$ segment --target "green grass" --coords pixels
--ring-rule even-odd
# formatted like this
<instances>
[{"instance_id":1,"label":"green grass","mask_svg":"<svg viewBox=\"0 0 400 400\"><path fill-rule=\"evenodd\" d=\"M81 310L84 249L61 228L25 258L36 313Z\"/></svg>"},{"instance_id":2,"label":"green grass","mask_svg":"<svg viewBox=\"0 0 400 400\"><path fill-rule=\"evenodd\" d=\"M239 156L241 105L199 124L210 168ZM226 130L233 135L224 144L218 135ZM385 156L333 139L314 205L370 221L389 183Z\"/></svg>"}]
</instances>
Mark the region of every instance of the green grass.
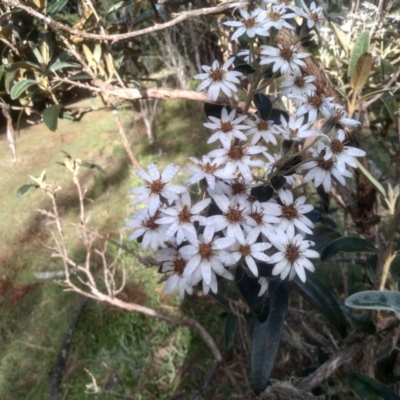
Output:
<instances>
[{"instance_id":1,"label":"green grass","mask_svg":"<svg viewBox=\"0 0 400 400\"><path fill-rule=\"evenodd\" d=\"M17 142L18 162L13 166L5 141L0 148L1 175L0 218L4 229L0 230L0 299L0 398L5 400L42 399L48 398L50 378L54 365L78 298L74 293L66 292L53 281L37 282L34 272L63 270L60 260L52 258L44 249L51 246L53 226L49 220L39 215L37 209L49 209L51 200L34 188L19 199L16 194L19 187L30 182L29 175L37 176L46 168L47 181L58 182L62 187L57 199L61 216L67 219L76 219L77 198L68 170L55 163L63 161L62 149L74 158L95 162L107 171L106 176L92 170L81 170L80 179L86 190L86 208L90 226L102 233L109 233L116 239L130 211L127 189L139 184L119 139L118 133L111 114L105 111L95 111L85 116L80 123L60 120L58 133L51 133L42 124L23 129ZM161 399L180 390L199 389L213 360L207 347L197 333L185 327L175 326L134 313L124 312L91 300L84 310L74 335L63 378L61 389L63 399L87 399L95 397L85 393L92 380L85 368L93 375L100 389L111 386L112 378L117 380L111 392L121 395L130 395L137 399ZM178 102L169 102L161 105L154 128L156 141L149 146L139 122L133 123L134 112L128 108L121 111L124 123L133 142L132 149L143 165L152 160L162 166L170 162L182 165L188 155L200 156L208 147L203 139L206 131L202 126L204 119L200 106ZM128 272L127 295L128 300L183 317L187 315L198 318L217 339L223 327L217 313L209 313L209 303L203 299L186 300L190 306L181 308L179 299L175 296L167 298L158 282L159 276L154 269L146 269L132 256L124 254L120 262ZM74 234L70 240L72 258L79 262L83 261L84 253ZM139 249L136 243L126 243L132 249ZM94 398L109 398L108 395L98 395ZM117 251L110 247L110 257ZM177 180L185 178L183 172Z\"/></svg>"}]
</instances>

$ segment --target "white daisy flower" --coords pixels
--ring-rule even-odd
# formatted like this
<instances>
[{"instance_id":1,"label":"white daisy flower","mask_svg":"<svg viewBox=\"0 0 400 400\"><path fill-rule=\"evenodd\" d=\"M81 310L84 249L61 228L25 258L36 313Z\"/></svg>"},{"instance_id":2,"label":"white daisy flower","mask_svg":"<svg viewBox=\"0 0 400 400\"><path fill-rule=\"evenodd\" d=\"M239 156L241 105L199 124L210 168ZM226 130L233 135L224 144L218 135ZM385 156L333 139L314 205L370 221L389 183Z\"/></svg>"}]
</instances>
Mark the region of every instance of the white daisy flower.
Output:
<instances>
[{"instance_id":1,"label":"white daisy flower","mask_svg":"<svg viewBox=\"0 0 400 400\"><path fill-rule=\"evenodd\" d=\"M268 279L264 277L260 277L258 280L259 285L261 286L260 290L258 294L259 297L263 295L268 291L269 281Z\"/></svg>"},{"instance_id":2,"label":"white daisy flower","mask_svg":"<svg viewBox=\"0 0 400 400\"><path fill-rule=\"evenodd\" d=\"M212 143L219 139L224 148L230 148L233 137L237 138L243 141L247 140L246 135L241 131L249 129L249 126L244 124L240 125L247 117L246 115L235 118L236 110L232 110L229 114L226 108L222 108L221 119L211 116L208 117L211 122L203 123L204 126L210 129L217 130L208 140L207 143Z\"/></svg>"},{"instance_id":3,"label":"white daisy flower","mask_svg":"<svg viewBox=\"0 0 400 400\"><path fill-rule=\"evenodd\" d=\"M217 101L221 89L229 98L232 94L232 91L237 92L236 84L240 83L239 77L243 74L237 71L228 71L228 69L232 64L235 58L231 58L220 67L217 60L214 61L211 67L207 66L201 66L205 73L196 74L193 78L204 81L195 89L198 91L208 88L207 96L207 100Z\"/></svg>"},{"instance_id":4,"label":"white daisy flower","mask_svg":"<svg viewBox=\"0 0 400 400\"><path fill-rule=\"evenodd\" d=\"M322 158L316 161L311 161L304 164L299 167L300 170L309 170L303 178L303 182L305 183L313 181L316 188L322 184L323 188L327 194L330 190L332 185L332 175L343 185L345 185L345 177L350 177L353 175L343 167L339 169L337 161L332 160L334 159L325 160L321 157ZM314 149L310 149L313 158L319 156L320 152ZM319 149L322 150L320 146L320 142L318 145Z\"/></svg>"},{"instance_id":5,"label":"white daisy flower","mask_svg":"<svg viewBox=\"0 0 400 400\"><path fill-rule=\"evenodd\" d=\"M345 146L343 142L346 136L344 130L338 130L336 138L331 140L329 145L326 149L324 157L324 160L329 160L333 158L337 160L337 168L340 170L346 169L346 164L354 168L357 168L355 157L362 157L366 155L366 152L358 148L347 146Z\"/></svg>"},{"instance_id":6,"label":"white daisy flower","mask_svg":"<svg viewBox=\"0 0 400 400\"><path fill-rule=\"evenodd\" d=\"M245 215L247 226L253 230L257 230L259 234L262 233L266 238L272 232L274 232L273 224L278 224L282 221L278 217L281 213L281 211L275 208L270 208L271 205L275 204L275 200L261 203L258 201L253 202L247 216ZM253 222L247 220L250 219L254 221ZM248 229L246 225L244 229ZM256 224L254 228L254 226L254 222Z\"/></svg>"},{"instance_id":7,"label":"white daisy flower","mask_svg":"<svg viewBox=\"0 0 400 400\"><path fill-rule=\"evenodd\" d=\"M325 96L316 92L310 92L303 96L297 96L291 95L287 97L292 98L298 98L304 102L299 108L296 113L297 116L301 116L308 113L308 122L311 123L315 122L317 118L318 112L321 112L325 118L330 118L336 115L333 109L332 103L333 97L326 98Z\"/></svg>"},{"instance_id":8,"label":"white daisy flower","mask_svg":"<svg viewBox=\"0 0 400 400\"><path fill-rule=\"evenodd\" d=\"M294 236L289 232L285 232L281 229L277 227L276 234L269 235L269 239L278 252L272 255L270 261L275 265L272 271L273 276L280 275L280 277L283 281L287 276L291 281L295 276L297 274L302 282L306 281L305 268L314 273L315 268L308 258L319 258L319 254L315 251L308 248L315 243L304 239L302 235L298 234Z\"/></svg>"},{"instance_id":9,"label":"white daisy flower","mask_svg":"<svg viewBox=\"0 0 400 400\"><path fill-rule=\"evenodd\" d=\"M188 172L192 174L192 177L185 181L185 185L192 185L197 183L204 179L205 179L207 183L209 188L213 191L215 191L216 179L235 179L235 175L225 173L217 164L215 160L213 161L209 156L203 155L201 161L193 157L188 157L192 162L196 164L196 167L187 167L185 168Z\"/></svg>"},{"instance_id":10,"label":"white daisy flower","mask_svg":"<svg viewBox=\"0 0 400 400\"><path fill-rule=\"evenodd\" d=\"M282 3L278 6L272 6L267 12L267 16L265 26L269 29L272 27L278 30L285 28L292 30L295 28L292 25L285 21L287 19L296 17L296 14L292 13L287 13L286 5Z\"/></svg>"},{"instance_id":11,"label":"white daisy flower","mask_svg":"<svg viewBox=\"0 0 400 400\"><path fill-rule=\"evenodd\" d=\"M318 131L310 129L312 123L304 123L304 116L298 117L294 115L290 115L288 122L284 117L281 117L281 125L276 126L277 132L280 133L285 140L301 141L308 137L312 136L318 133Z\"/></svg>"},{"instance_id":12,"label":"white daisy flower","mask_svg":"<svg viewBox=\"0 0 400 400\"><path fill-rule=\"evenodd\" d=\"M287 75L292 74L297 75L301 75L301 71L300 67L306 67L306 65L302 59L307 57L311 54L307 53L299 53L295 45L285 46L281 44L277 44L278 48L270 46L264 45L261 46L262 49L261 53L262 57L260 63L262 65L273 63L272 71L275 72L280 71L282 75Z\"/></svg>"},{"instance_id":13,"label":"white daisy flower","mask_svg":"<svg viewBox=\"0 0 400 400\"><path fill-rule=\"evenodd\" d=\"M322 7L317 7L315 2L312 2L309 9L308 8L307 24L310 29L316 25L324 20L323 9Z\"/></svg>"},{"instance_id":14,"label":"white daisy flower","mask_svg":"<svg viewBox=\"0 0 400 400\"><path fill-rule=\"evenodd\" d=\"M179 249L179 253L187 260L187 264L182 275L191 281L196 280L200 275L206 286L211 286L213 275L217 274L226 277L233 277L225 267L227 265L231 265L235 262L230 255L224 250L230 246L235 242L235 239L227 237L221 238L213 238L213 234L205 230L204 234L200 236L196 245L191 244L184 246ZM215 286L210 288L215 292Z\"/></svg>"},{"instance_id":15,"label":"white daisy flower","mask_svg":"<svg viewBox=\"0 0 400 400\"><path fill-rule=\"evenodd\" d=\"M293 195L290 190L280 189L278 192L282 205L278 204L279 203L269 205L268 210L278 217L280 220L278 227L292 236L294 236L296 227L300 232L305 233L312 234L312 230L310 228L314 227L313 223L306 217L303 215L313 210L313 206L308 204L304 204L306 200L306 196L301 196L294 201Z\"/></svg>"},{"instance_id":16,"label":"white daisy flower","mask_svg":"<svg viewBox=\"0 0 400 400\"><path fill-rule=\"evenodd\" d=\"M250 226L254 226L256 225L255 221L248 218L249 210L249 206L232 201L225 195L215 195L212 197L222 214L220 215L214 215L207 218L205 231L214 233L226 229L225 237L231 237L241 243L245 241L243 230L250 231Z\"/></svg>"},{"instance_id":17,"label":"white daisy flower","mask_svg":"<svg viewBox=\"0 0 400 400\"><path fill-rule=\"evenodd\" d=\"M348 118L348 115L343 106L339 105L340 104L333 103L332 106L333 109L336 114L336 125L338 125L343 128L353 128L358 126L361 125L361 122L354 119Z\"/></svg>"},{"instance_id":18,"label":"white daisy flower","mask_svg":"<svg viewBox=\"0 0 400 400\"><path fill-rule=\"evenodd\" d=\"M259 154L267 150L264 146L254 146L234 145L233 143L229 149L217 149L210 152L208 156L215 159L215 162L219 165L225 164L224 172L231 174L235 174L238 170L244 179L250 183L253 179L251 171L251 167L263 167L264 165L263 160L251 160L252 155Z\"/></svg>"},{"instance_id":19,"label":"white daisy flower","mask_svg":"<svg viewBox=\"0 0 400 400\"><path fill-rule=\"evenodd\" d=\"M237 244L231 254L235 261L238 262L243 258L247 266L255 277L259 276L258 275L258 269L256 263L254 259L267 263L270 262L270 258L264 252L273 246L267 242L263 242L255 243L259 235L259 231L257 230L250 231L245 239Z\"/></svg>"},{"instance_id":20,"label":"white daisy flower","mask_svg":"<svg viewBox=\"0 0 400 400\"><path fill-rule=\"evenodd\" d=\"M292 94L297 96L301 96L310 93L314 92L316 90L316 86L312 82L316 80L315 76L308 76L298 75L300 76L292 75L286 75L284 80L279 84L282 89L282 94L286 96Z\"/></svg>"},{"instance_id":21,"label":"white daisy flower","mask_svg":"<svg viewBox=\"0 0 400 400\"><path fill-rule=\"evenodd\" d=\"M163 247L166 239L165 236L166 228L155 221L162 215L158 209L152 216L149 213L149 209L145 209L140 209L136 211L131 215L131 219L124 223L126 227L135 229L133 233L129 236L128 240L134 240L143 236L141 246L144 251L150 246L153 251L157 251L158 247Z\"/></svg>"},{"instance_id":22,"label":"white daisy flower","mask_svg":"<svg viewBox=\"0 0 400 400\"><path fill-rule=\"evenodd\" d=\"M233 34L230 39L232 41L236 40L239 37L246 33L249 38L255 37L256 35L261 36L269 36L269 33L265 23L266 21L266 12L260 8L256 8L255 10L248 12L244 10L240 10L240 12L242 19L241 21L230 21L224 22L224 25L238 28Z\"/></svg>"},{"instance_id":23,"label":"white daisy flower","mask_svg":"<svg viewBox=\"0 0 400 400\"><path fill-rule=\"evenodd\" d=\"M228 193L226 193L229 198L233 201L238 203L239 204L247 204L251 195L251 188L249 184L245 181L241 179L234 179L234 180L226 182L229 189Z\"/></svg>"},{"instance_id":24,"label":"white daisy flower","mask_svg":"<svg viewBox=\"0 0 400 400\"><path fill-rule=\"evenodd\" d=\"M252 145L256 145L260 140L261 138L267 143L271 143L275 145L277 144L277 141L275 135L279 134L277 128L272 120L264 120L260 118L257 114L253 114L252 119L247 119L246 122L250 128L245 134L249 136L253 135L251 142Z\"/></svg>"},{"instance_id":25,"label":"white daisy flower","mask_svg":"<svg viewBox=\"0 0 400 400\"><path fill-rule=\"evenodd\" d=\"M202 226L206 219L204 216L198 215L210 204L211 199L205 199L199 202L192 207L191 206L191 199L189 193L184 193L180 199L176 200L174 206L162 209L162 217L155 221L161 225L169 225L166 230L165 235L166 239L168 239L176 234L176 241L179 246L185 239L193 244L197 243L197 233L194 224L198 220Z\"/></svg>"},{"instance_id":26,"label":"white daisy flower","mask_svg":"<svg viewBox=\"0 0 400 400\"><path fill-rule=\"evenodd\" d=\"M145 187L139 187L129 190L128 194L138 195L131 203L131 205L135 205L143 201L148 207L150 216L153 216L156 212L160 204L161 197L166 199L170 202L174 200L178 199L178 195L187 191L185 187L178 185L172 185L166 186L168 182L170 182L179 170L179 166L174 166L173 164L169 164L162 173L161 175L157 168L153 163L148 163L148 174L145 170L136 169L137 174L149 184Z\"/></svg>"},{"instance_id":27,"label":"white daisy flower","mask_svg":"<svg viewBox=\"0 0 400 400\"><path fill-rule=\"evenodd\" d=\"M193 284L189 281L187 277L183 276L183 273L186 267L187 262L178 251L174 248L161 249L159 256L157 257L157 261L161 263L161 272L165 273L169 273L169 275L164 288L165 291L169 296L177 286L178 288L178 292L181 299L184 299L185 292L189 294L193 294Z\"/></svg>"}]
</instances>

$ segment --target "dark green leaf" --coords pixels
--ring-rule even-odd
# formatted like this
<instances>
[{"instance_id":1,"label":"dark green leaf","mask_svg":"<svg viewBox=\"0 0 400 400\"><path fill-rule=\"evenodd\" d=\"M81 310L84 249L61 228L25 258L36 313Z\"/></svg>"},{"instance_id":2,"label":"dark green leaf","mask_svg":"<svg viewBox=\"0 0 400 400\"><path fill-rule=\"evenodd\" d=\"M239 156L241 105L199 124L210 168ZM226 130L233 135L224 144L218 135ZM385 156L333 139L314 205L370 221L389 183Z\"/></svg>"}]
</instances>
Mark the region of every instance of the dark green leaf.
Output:
<instances>
[{"instance_id":1,"label":"dark green leaf","mask_svg":"<svg viewBox=\"0 0 400 400\"><path fill-rule=\"evenodd\" d=\"M277 125L281 125L281 117L282 117L287 121L289 121L289 115L285 111L278 109L272 109L271 114L269 118L271 120Z\"/></svg>"},{"instance_id":2,"label":"dark green leaf","mask_svg":"<svg viewBox=\"0 0 400 400\"><path fill-rule=\"evenodd\" d=\"M228 113L229 113L233 110L227 105L223 105L219 104L209 103L205 102L203 108L205 113L207 117L212 116L216 118L221 118L221 115L223 108L226 108Z\"/></svg>"},{"instance_id":3,"label":"dark green leaf","mask_svg":"<svg viewBox=\"0 0 400 400\"><path fill-rule=\"evenodd\" d=\"M238 71L246 75L254 73L257 70L250 65L242 58L235 55L233 63L234 67L233 69L234 71Z\"/></svg>"},{"instance_id":4,"label":"dark green leaf","mask_svg":"<svg viewBox=\"0 0 400 400\"><path fill-rule=\"evenodd\" d=\"M102 174L106 175L106 172L103 168L96 164L88 162L83 162L79 165L82 167L85 167L91 169L95 169L102 173Z\"/></svg>"},{"instance_id":5,"label":"dark green leaf","mask_svg":"<svg viewBox=\"0 0 400 400\"><path fill-rule=\"evenodd\" d=\"M359 400L364 400L373 399L379 398L383 400L399 400L400 398L398 395L382 383L374 379L357 372L353 372L348 374L346 378L346 383Z\"/></svg>"},{"instance_id":6,"label":"dark green leaf","mask_svg":"<svg viewBox=\"0 0 400 400\"><path fill-rule=\"evenodd\" d=\"M2 77L4 72L4 65L1 65L0 68L0 81Z\"/></svg>"},{"instance_id":7,"label":"dark green leaf","mask_svg":"<svg viewBox=\"0 0 400 400\"><path fill-rule=\"evenodd\" d=\"M257 278L250 278L241 266L237 266L235 273L235 282L244 300L260 322L264 322L267 318L268 314L269 306L268 298L265 296L257 296L260 290L260 286Z\"/></svg>"},{"instance_id":8,"label":"dark green leaf","mask_svg":"<svg viewBox=\"0 0 400 400\"><path fill-rule=\"evenodd\" d=\"M48 67L45 73L45 75L65 68L81 68L80 64L75 63L71 62L68 62L57 60L55 62Z\"/></svg>"},{"instance_id":9,"label":"dark green leaf","mask_svg":"<svg viewBox=\"0 0 400 400\"><path fill-rule=\"evenodd\" d=\"M280 342L289 302L289 295L290 287L287 282L276 280L271 282L269 287L270 299L270 309L268 319L262 323L255 318L253 330L251 349L251 377L253 389L257 395L265 389L271 374L274 365Z\"/></svg>"},{"instance_id":10,"label":"dark green leaf","mask_svg":"<svg viewBox=\"0 0 400 400\"><path fill-rule=\"evenodd\" d=\"M54 16L63 9L68 2L68 0L55 0L48 8L48 14L53 17Z\"/></svg>"},{"instance_id":11,"label":"dark green leaf","mask_svg":"<svg viewBox=\"0 0 400 400\"><path fill-rule=\"evenodd\" d=\"M373 255L368 257L366 261L366 270L371 283L373 283L375 278L376 270L378 262L378 255L376 254Z\"/></svg>"},{"instance_id":12,"label":"dark green leaf","mask_svg":"<svg viewBox=\"0 0 400 400\"><path fill-rule=\"evenodd\" d=\"M69 78L71 80L91 80L92 78L88 73L84 72L80 72L74 75Z\"/></svg>"},{"instance_id":13,"label":"dark green leaf","mask_svg":"<svg viewBox=\"0 0 400 400\"><path fill-rule=\"evenodd\" d=\"M256 197L259 202L266 202L271 199L274 193L274 191L272 187L268 185L264 185L262 186L258 186L251 188L251 195L255 197Z\"/></svg>"},{"instance_id":14,"label":"dark green leaf","mask_svg":"<svg viewBox=\"0 0 400 400\"><path fill-rule=\"evenodd\" d=\"M20 81L13 85L12 89L11 90L10 97L14 100L19 98L23 92L33 85L37 85L37 80L27 79L26 80Z\"/></svg>"},{"instance_id":15,"label":"dark green leaf","mask_svg":"<svg viewBox=\"0 0 400 400\"><path fill-rule=\"evenodd\" d=\"M62 106L63 105L57 104L47 108L43 111L43 118L44 122L50 131L55 132L57 129L58 121L58 117Z\"/></svg>"},{"instance_id":16,"label":"dark green leaf","mask_svg":"<svg viewBox=\"0 0 400 400\"><path fill-rule=\"evenodd\" d=\"M273 188L277 191L282 188L285 184L286 183L286 179L284 176L280 175L276 175L271 178L271 184Z\"/></svg>"},{"instance_id":17,"label":"dark green leaf","mask_svg":"<svg viewBox=\"0 0 400 400\"><path fill-rule=\"evenodd\" d=\"M225 348L230 350L233 346L235 333L237 325L237 316L234 314L229 312L226 316L225 323L225 327L224 331L225 335L224 334L225 340Z\"/></svg>"},{"instance_id":18,"label":"dark green leaf","mask_svg":"<svg viewBox=\"0 0 400 400\"><path fill-rule=\"evenodd\" d=\"M260 93L256 93L253 98L253 101L257 109L261 119L264 120L269 120L270 118L271 113L272 109L272 103L270 99L265 95Z\"/></svg>"},{"instance_id":19,"label":"dark green leaf","mask_svg":"<svg viewBox=\"0 0 400 400\"><path fill-rule=\"evenodd\" d=\"M263 75L263 78L268 79L269 79L273 77L275 73L274 74L273 70L272 66L271 66L267 68ZM276 75L276 78L280 77L281 75L279 71Z\"/></svg>"},{"instance_id":20,"label":"dark green leaf","mask_svg":"<svg viewBox=\"0 0 400 400\"><path fill-rule=\"evenodd\" d=\"M341 336L345 338L347 330L345 317L339 306L337 301L330 291L322 284L314 274L306 270L306 282L304 283L296 276L292 282L292 284L297 291L324 314L336 329Z\"/></svg>"},{"instance_id":21,"label":"dark green leaf","mask_svg":"<svg viewBox=\"0 0 400 400\"><path fill-rule=\"evenodd\" d=\"M312 235L307 235L307 238L315 243L314 250L319 252L329 243L336 238L340 237L340 234L329 226L324 224L324 225L314 227Z\"/></svg>"},{"instance_id":22,"label":"dark green leaf","mask_svg":"<svg viewBox=\"0 0 400 400\"><path fill-rule=\"evenodd\" d=\"M279 172L285 175L291 175L295 173L297 171L295 170L290 171L292 172L287 173L285 172L290 170L300 163L301 163L303 159L302 156L298 155L300 156L296 156L291 159L282 166L279 168Z\"/></svg>"},{"instance_id":23,"label":"dark green leaf","mask_svg":"<svg viewBox=\"0 0 400 400\"><path fill-rule=\"evenodd\" d=\"M28 184L26 184L20 187L17 192L17 197L21 197L28 191L33 187L36 187L36 184L30 183Z\"/></svg>"},{"instance_id":24,"label":"dark green leaf","mask_svg":"<svg viewBox=\"0 0 400 400\"><path fill-rule=\"evenodd\" d=\"M370 242L360 237L347 236L345 237L340 237L334 240L327 245L323 250L321 254L321 261L331 257L335 255L340 251L349 252L380 252Z\"/></svg>"},{"instance_id":25,"label":"dark green leaf","mask_svg":"<svg viewBox=\"0 0 400 400\"><path fill-rule=\"evenodd\" d=\"M357 329L362 332L372 335L376 333L376 328L372 320L366 316L355 312L341 301L338 301L340 307L343 312L348 318L354 326Z\"/></svg>"},{"instance_id":26,"label":"dark green leaf","mask_svg":"<svg viewBox=\"0 0 400 400\"><path fill-rule=\"evenodd\" d=\"M369 31L365 31L361 33L353 47L351 54L350 60L349 61L348 72L347 74L349 78L353 75L354 70L358 60L362 54L369 51L370 43L370 33Z\"/></svg>"},{"instance_id":27,"label":"dark green leaf","mask_svg":"<svg viewBox=\"0 0 400 400\"><path fill-rule=\"evenodd\" d=\"M314 223L321 221L322 218L321 213L314 209L314 210L311 211L303 215L306 217Z\"/></svg>"}]
</instances>

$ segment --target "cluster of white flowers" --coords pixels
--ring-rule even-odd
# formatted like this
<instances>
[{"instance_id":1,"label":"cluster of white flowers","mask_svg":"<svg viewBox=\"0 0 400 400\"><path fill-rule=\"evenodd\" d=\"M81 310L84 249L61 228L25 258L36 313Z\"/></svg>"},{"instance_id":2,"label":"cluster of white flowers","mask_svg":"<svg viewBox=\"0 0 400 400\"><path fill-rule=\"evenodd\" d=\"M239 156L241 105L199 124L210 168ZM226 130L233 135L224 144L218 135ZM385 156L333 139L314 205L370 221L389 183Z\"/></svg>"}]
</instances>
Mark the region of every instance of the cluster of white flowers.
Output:
<instances>
[{"instance_id":1,"label":"cluster of white flowers","mask_svg":"<svg viewBox=\"0 0 400 400\"><path fill-rule=\"evenodd\" d=\"M191 294L195 285L202 283L204 293L217 292L219 277L233 279L237 267L245 268L247 275L259 281L261 295L267 291L269 279L292 279L297 275L301 281L306 282L305 268L313 273L314 267L310 259L318 258L319 254L310 248L314 244L305 237L313 232L313 222L308 218L313 207L306 203L306 196L294 197L294 189L312 180L317 188L321 184L327 193L336 182L345 185L345 177L352 176L347 168L357 166L355 157L363 156L366 152L345 145L345 129L357 126L358 122L349 118L343 108L333 102L333 98L324 96L322 88L318 88L315 77L308 75L305 60L310 54L299 52L297 45L262 44L272 31L292 27L287 21L297 16L303 17L310 29L322 19L322 9L313 5L299 9L288 0L264 0L257 8L254 1L239 1L231 5L238 8L238 20L225 22L227 26L237 28L231 39L247 34L252 48L240 52L260 78L250 92L256 94L252 99L258 112L253 115L221 106L219 117L210 115L204 126L212 131L207 143L215 143L219 146L200 159L190 158L194 165L185 169L190 175L183 186L170 184L180 168L170 163L161 173L153 162L148 165L148 172L137 170L138 175L146 181L146 186L134 188L129 193L137 196L131 204L145 203L146 207L135 210L126 225L135 230L129 239L140 239L143 251L149 248L157 252L162 272L166 274L165 290L169 294L177 287L181 298L186 292ZM216 60L211 66L203 66L204 73L195 76L201 83L197 90L207 90L207 98L216 102L220 96L232 97L232 92L238 92L243 74L233 68L236 60L234 56L222 65ZM272 108L272 102L262 93L270 77L265 79L267 68L272 69L273 79L280 73L281 94L291 105L291 114ZM332 129L317 129L315 123L320 115L333 122L329 125ZM193 205L190 194L196 192L188 187L198 186L198 202ZM269 276L260 276L260 264L270 268Z\"/></svg>"}]
</instances>

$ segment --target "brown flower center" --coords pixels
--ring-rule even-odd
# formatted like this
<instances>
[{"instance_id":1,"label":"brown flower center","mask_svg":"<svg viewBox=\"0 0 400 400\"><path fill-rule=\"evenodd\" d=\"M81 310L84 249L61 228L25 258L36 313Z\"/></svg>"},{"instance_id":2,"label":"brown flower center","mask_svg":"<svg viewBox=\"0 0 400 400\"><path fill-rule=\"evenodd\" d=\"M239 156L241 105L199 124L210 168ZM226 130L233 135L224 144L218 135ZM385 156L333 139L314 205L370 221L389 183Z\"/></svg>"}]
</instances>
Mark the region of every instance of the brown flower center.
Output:
<instances>
[{"instance_id":1,"label":"brown flower center","mask_svg":"<svg viewBox=\"0 0 400 400\"><path fill-rule=\"evenodd\" d=\"M283 47L280 51L280 55L283 59L287 61L291 61L293 57L293 50L289 47Z\"/></svg>"},{"instance_id":2,"label":"brown flower center","mask_svg":"<svg viewBox=\"0 0 400 400\"><path fill-rule=\"evenodd\" d=\"M282 215L282 217L287 219L288 220L292 220L298 217L298 212L294 204L289 204L291 205L286 205L281 207Z\"/></svg>"},{"instance_id":3,"label":"brown flower center","mask_svg":"<svg viewBox=\"0 0 400 400\"><path fill-rule=\"evenodd\" d=\"M294 138L297 137L298 131L298 129L289 129L290 138Z\"/></svg>"},{"instance_id":4,"label":"brown flower center","mask_svg":"<svg viewBox=\"0 0 400 400\"><path fill-rule=\"evenodd\" d=\"M267 121L261 120L259 121L258 121L256 126L259 131L267 131L269 128L269 123Z\"/></svg>"},{"instance_id":5,"label":"brown flower center","mask_svg":"<svg viewBox=\"0 0 400 400\"><path fill-rule=\"evenodd\" d=\"M183 208L178 214L178 219L181 224L186 223L190 223L191 221L192 213L191 215L190 210L188 206L186 205L185 204Z\"/></svg>"},{"instance_id":6,"label":"brown flower center","mask_svg":"<svg viewBox=\"0 0 400 400\"><path fill-rule=\"evenodd\" d=\"M243 148L240 146L231 146L231 147L227 154L230 159L233 160L241 160L244 155Z\"/></svg>"},{"instance_id":7,"label":"brown flower center","mask_svg":"<svg viewBox=\"0 0 400 400\"><path fill-rule=\"evenodd\" d=\"M199 253L202 258L203 259L207 259L208 261L213 254L212 243L212 242L208 243L201 243L199 246Z\"/></svg>"},{"instance_id":8,"label":"brown flower center","mask_svg":"<svg viewBox=\"0 0 400 400\"><path fill-rule=\"evenodd\" d=\"M244 221L244 219L242 215L242 211L244 210L239 209L239 206L235 206L237 207L229 207L227 212L225 214L226 219L231 223L237 223L243 221Z\"/></svg>"},{"instance_id":9,"label":"brown flower center","mask_svg":"<svg viewBox=\"0 0 400 400\"><path fill-rule=\"evenodd\" d=\"M160 218L161 211L156 211L155 215L146 220L142 221L141 224L144 227L150 230L155 230L160 226L155 221Z\"/></svg>"},{"instance_id":10,"label":"brown flower center","mask_svg":"<svg viewBox=\"0 0 400 400\"><path fill-rule=\"evenodd\" d=\"M278 21L280 19L281 15L281 14L275 11L270 11L268 14L268 18L273 21Z\"/></svg>"},{"instance_id":11,"label":"brown flower center","mask_svg":"<svg viewBox=\"0 0 400 400\"><path fill-rule=\"evenodd\" d=\"M255 25L255 18L250 18L246 20L245 19L244 24L245 28L248 29L253 28Z\"/></svg>"},{"instance_id":12,"label":"brown flower center","mask_svg":"<svg viewBox=\"0 0 400 400\"><path fill-rule=\"evenodd\" d=\"M333 141L332 139L331 146L330 144L331 149L334 154L339 154L343 152L344 147L343 143L339 140L338 139L334 139Z\"/></svg>"},{"instance_id":13,"label":"brown flower center","mask_svg":"<svg viewBox=\"0 0 400 400\"><path fill-rule=\"evenodd\" d=\"M211 165L208 161L207 164L203 165L200 165L200 169L206 173L209 174L213 174L217 169L217 167L213 165Z\"/></svg>"},{"instance_id":14,"label":"brown flower center","mask_svg":"<svg viewBox=\"0 0 400 400\"><path fill-rule=\"evenodd\" d=\"M318 167L327 171L331 171L334 165L334 163L331 159L327 160L322 159L317 161Z\"/></svg>"},{"instance_id":15,"label":"brown flower center","mask_svg":"<svg viewBox=\"0 0 400 400\"><path fill-rule=\"evenodd\" d=\"M232 191L233 195L242 194L246 194L247 189L247 185L244 183L236 179L232 184L230 184Z\"/></svg>"},{"instance_id":16,"label":"brown flower center","mask_svg":"<svg viewBox=\"0 0 400 400\"><path fill-rule=\"evenodd\" d=\"M178 275L181 276L183 273L185 269L187 262L179 255L175 255L171 262L172 262L174 268L174 272Z\"/></svg>"},{"instance_id":17,"label":"brown flower center","mask_svg":"<svg viewBox=\"0 0 400 400\"><path fill-rule=\"evenodd\" d=\"M239 249L239 252L245 257L251 255L251 249L250 245L241 245Z\"/></svg>"},{"instance_id":18,"label":"brown flower center","mask_svg":"<svg viewBox=\"0 0 400 400\"><path fill-rule=\"evenodd\" d=\"M151 183L147 188L150 189L151 194L160 194L160 193L163 189L165 185L166 184L162 182L161 179L159 179L152 182Z\"/></svg>"},{"instance_id":19,"label":"brown flower center","mask_svg":"<svg viewBox=\"0 0 400 400\"><path fill-rule=\"evenodd\" d=\"M232 122L224 122L222 123L221 124L221 131L224 133L228 133L232 131L233 127L231 123Z\"/></svg>"},{"instance_id":20,"label":"brown flower center","mask_svg":"<svg viewBox=\"0 0 400 400\"><path fill-rule=\"evenodd\" d=\"M305 80L302 76L298 76L297 78L296 76L294 83L297 87L301 88L305 86Z\"/></svg>"},{"instance_id":21,"label":"brown flower center","mask_svg":"<svg viewBox=\"0 0 400 400\"><path fill-rule=\"evenodd\" d=\"M297 260L300 256L300 254L299 247L293 244L288 244L286 248L285 256L288 261L293 262Z\"/></svg>"},{"instance_id":22,"label":"brown flower center","mask_svg":"<svg viewBox=\"0 0 400 400\"><path fill-rule=\"evenodd\" d=\"M322 106L323 102L322 97L316 94L312 94L314 95L308 96L308 102L313 108L318 109Z\"/></svg>"},{"instance_id":23,"label":"brown flower center","mask_svg":"<svg viewBox=\"0 0 400 400\"><path fill-rule=\"evenodd\" d=\"M263 212L259 212L253 211L248 215L254 220L255 220L258 225L262 224L263 222Z\"/></svg>"},{"instance_id":24,"label":"brown flower center","mask_svg":"<svg viewBox=\"0 0 400 400\"><path fill-rule=\"evenodd\" d=\"M212 69L209 70L209 75L213 81L222 81L224 77L225 73L226 72L222 70L218 68L214 70Z\"/></svg>"},{"instance_id":25,"label":"brown flower center","mask_svg":"<svg viewBox=\"0 0 400 400\"><path fill-rule=\"evenodd\" d=\"M314 21L316 23L317 23L319 19L318 17L318 13L312 12L314 13L309 13L309 15L310 19Z\"/></svg>"}]
</instances>

